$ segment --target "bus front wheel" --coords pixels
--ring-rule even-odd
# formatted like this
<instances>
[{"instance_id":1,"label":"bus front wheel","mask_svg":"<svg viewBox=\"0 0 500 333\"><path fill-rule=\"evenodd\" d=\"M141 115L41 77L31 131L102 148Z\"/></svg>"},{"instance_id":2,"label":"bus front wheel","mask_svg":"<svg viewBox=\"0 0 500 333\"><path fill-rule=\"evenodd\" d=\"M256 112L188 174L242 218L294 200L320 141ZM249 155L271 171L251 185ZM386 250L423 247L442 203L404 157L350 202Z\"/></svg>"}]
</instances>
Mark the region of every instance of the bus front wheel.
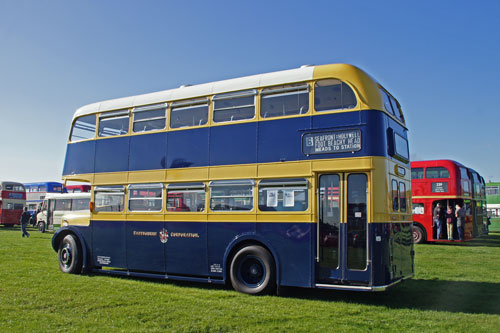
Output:
<instances>
[{"instance_id":1,"label":"bus front wheel","mask_svg":"<svg viewBox=\"0 0 500 333\"><path fill-rule=\"evenodd\" d=\"M275 282L275 268L274 261L270 253L264 247L253 245L240 249L234 256L231 262L230 269L230 278L233 288L237 291L253 295L272 293L276 287Z\"/></svg>"},{"instance_id":2,"label":"bus front wheel","mask_svg":"<svg viewBox=\"0 0 500 333\"><path fill-rule=\"evenodd\" d=\"M73 235L66 235L62 241L59 246L58 255L59 266L62 272L67 273L73 274L77 274L81 272L82 266L82 257L76 241Z\"/></svg>"},{"instance_id":3,"label":"bus front wheel","mask_svg":"<svg viewBox=\"0 0 500 333\"><path fill-rule=\"evenodd\" d=\"M423 229L416 225L413 225L412 230L414 243L417 244L423 243L425 240Z\"/></svg>"},{"instance_id":4,"label":"bus front wheel","mask_svg":"<svg viewBox=\"0 0 500 333\"><path fill-rule=\"evenodd\" d=\"M44 233L46 230L45 222L41 221L38 224L38 228L39 232Z\"/></svg>"}]
</instances>

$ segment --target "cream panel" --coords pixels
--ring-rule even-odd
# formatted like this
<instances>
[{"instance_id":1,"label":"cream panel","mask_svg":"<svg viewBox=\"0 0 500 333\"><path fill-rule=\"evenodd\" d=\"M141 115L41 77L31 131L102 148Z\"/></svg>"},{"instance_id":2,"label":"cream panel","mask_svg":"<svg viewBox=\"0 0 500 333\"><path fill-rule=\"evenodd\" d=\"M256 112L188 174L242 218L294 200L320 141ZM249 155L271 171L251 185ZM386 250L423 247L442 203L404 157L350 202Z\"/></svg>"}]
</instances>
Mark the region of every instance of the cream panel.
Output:
<instances>
[{"instance_id":1,"label":"cream panel","mask_svg":"<svg viewBox=\"0 0 500 333\"><path fill-rule=\"evenodd\" d=\"M167 182L187 182L206 181L208 178L208 168L190 168L188 169L170 169L166 171L166 178Z\"/></svg>"},{"instance_id":2,"label":"cream panel","mask_svg":"<svg viewBox=\"0 0 500 333\"><path fill-rule=\"evenodd\" d=\"M269 222L273 223L275 222L284 223L282 222L289 223L309 223L313 222L311 214L303 214L305 213L297 214L283 214L284 212L275 212L271 213L261 213L257 214L257 222Z\"/></svg>"},{"instance_id":3,"label":"cream panel","mask_svg":"<svg viewBox=\"0 0 500 333\"><path fill-rule=\"evenodd\" d=\"M221 213L211 213L208 217L208 222L255 222L256 217L254 213L243 213L239 214L229 213L225 214Z\"/></svg>"},{"instance_id":4,"label":"cream panel","mask_svg":"<svg viewBox=\"0 0 500 333\"><path fill-rule=\"evenodd\" d=\"M239 165L237 166L228 166L214 167L210 167L209 175L209 179L214 180L229 179L256 178L257 174L257 165Z\"/></svg>"},{"instance_id":5,"label":"cream panel","mask_svg":"<svg viewBox=\"0 0 500 333\"><path fill-rule=\"evenodd\" d=\"M208 220L207 215L206 213L196 213L194 212L190 214L184 213L178 213L170 212L166 214L165 213L164 219L165 221L178 222L205 222Z\"/></svg>"},{"instance_id":6,"label":"cream panel","mask_svg":"<svg viewBox=\"0 0 500 333\"><path fill-rule=\"evenodd\" d=\"M129 172L128 177L129 183L153 183L164 182L166 178L166 170L154 170L152 171L143 171Z\"/></svg>"},{"instance_id":7,"label":"cream panel","mask_svg":"<svg viewBox=\"0 0 500 333\"><path fill-rule=\"evenodd\" d=\"M111 185L116 184L118 185L123 184L127 184L128 173L126 172L122 172L120 173L113 173L99 174L95 174L94 181L93 185Z\"/></svg>"},{"instance_id":8,"label":"cream panel","mask_svg":"<svg viewBox=\"0 0 500 333\"><path fill-rule=\"evenodd\" d=\"M305 161L303 162L291 162L279 164L280 163L267 164L263 164L258 166L258 178L275 177L306 177L311 175L311 161Z\"/></svg>"}]
</instances>

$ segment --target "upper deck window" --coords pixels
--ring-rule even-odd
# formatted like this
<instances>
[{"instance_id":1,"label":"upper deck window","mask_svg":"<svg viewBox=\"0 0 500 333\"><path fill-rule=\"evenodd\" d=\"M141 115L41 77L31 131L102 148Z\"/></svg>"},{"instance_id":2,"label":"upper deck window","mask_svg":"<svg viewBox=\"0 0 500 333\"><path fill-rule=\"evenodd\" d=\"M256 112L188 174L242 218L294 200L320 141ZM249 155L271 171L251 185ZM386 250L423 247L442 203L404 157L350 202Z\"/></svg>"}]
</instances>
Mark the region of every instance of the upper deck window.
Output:
<instances>
[{"instance_id":1,"label":"upper deck window","mask_svg":"<svg viewBox=\"0 0 500 333\"><path fill-rule=\"evenodd\" d=\"M25 192L25 188L23 185L17 184L4 184L4 185L3 189L7 191L24 192ZM0 189L1 191L1 186Z\"/></svg>"},{"instance_id":2,"label":"upper deck window","mask_svg":"<svg viewBox=\"0 0 500 333\"><path fill-rule=\"evenodd\" d=\"M302 83L300 84L294 84L290 85L266 88L261 91L261 107L260 113L261 117L266 118L302 114L307 113L309 108L309 85Z\"/></svg>"},{"instance_id":3,"label":"upper deck window","mask_svg":"<svg viewBox=\"0 0 500 333\"><path fill-rule=\"evenodd\" d=\"M397 133L395 133L395 154L403 159L403 160L408 161L409 159L409 152L408 141L400 135Z\"/></svg>"},{"instance_id":4,"label":"upper deck window","mask_svg":"<svg viewBox=\"0 0 500 333\"><path fill-rule=\"evenodd\" d=\"M450 176L448 169L447 169L443 167L431 167L426 169L426 178L449 178Z\"/></svg>"},{"instance_id":5,"label":"upper deck window","mask_svg":"<svg viewBox=\"0 0 500 333\"><path fill-rule=\"evenodd\" d=\"M150 211L162 211L163 193L163 184L135 184L133 185L129 185L129 211L139 211L143 212Z\"/></svg>"},{"instance_id":6,"label":"upper deck window","mask_svg":"<svg viewBox=\"0 0 500 333\"><path fill-rule=\"evenodd\" d=\"M150 105L146 106L138 107L133 110L133 132L144 132L164 129L166 125L166 109L168 105L165 102L160 104Z\"/></svg>"},{"instance_id":7,"label":"upper deck window","mask_svg":"<svg viewBox=\"0 0 500 333\"><path fill-rule=\"evenodd\" d=\"M177 102L173 102L172 105L170 120L170 127L173 128L189 127L205 125L208 120L208 98L202 98L200 99L196 99L184 101Z\"/></svg>"},{"instance_id":8,"label":"upper deck window","mask_svg":"<svg viewBox=\"0 0 500 333\"><path fill-rule=\"evenodd\" d=\"M88 115L77 118L73 125L71 133L70 140L72 142L83 140L90 139L95 137L96 121L96 115Z\"/></svg>"},{"instance_id":9,"label":"upper deck window","mask_svg":"<svg viewBox=\"0 0 500 333\"><path fill-rule=\"evenodd\" d=\"M464 167L460 167L460 171L461 177L462 179L469 180L469 177L467 171Z\"/></svg>"},{"instance_id":10,"label":"upper deck window","mask_svg":"<svg viewBox=\"0 0 500 333\"><path fill-rule=\"evenodd\" d=\"M102 113L99 118L99 122L98 137L107 137L111 136L124 135L128 133L129 127L129 114L128 110L122 110L113 112Z\"/></svg>"},{"instance_id":11,"label":"upper deck window","mask_svg":"<svg viewBox=\"0 0 500 333\"><path fill-rule=\"evenodd\" d=\"M303 178L298 179L282 179L262 180L259 184L259 209L262 211L305 211L308 207L308 181Z\"/></svg>"},{"instance_id":12,"label":"upper deck window","mask_svg":"<svg viewBox=\"0 0 500 333\"><path fill-rule=\"evenodd\" d=\"M389 96L390 98L392 109L393 109L396 116L400 121L404 123L404 119L402 113L402 112L398 104L395 99L391 96Z\"/></svg>"},{"instance_id":13,"label":"upper deck window","mask_svg":"<svg viewBox=\"0 0 500 333\"><path fill-rule=\"evenodd\" d=\"M390 98L386 91L382 89L380 89L380 92L382 96L383 102L384 107L386 111L395 116L396 115L394 110L392 106Z\"/></svg>"},{"instance_id":14,"label":"upper deck window","mask_svg":"<svg viewBox=\"0 0 500 333\"><path fill-rule=\"evenodd\" d=\"M412 168L411 171L411 178L414 179L424 179L424 168Z\"/></svg>"},{"instance_id":15,"label":"upper deck window","mask_svg":"<svg viewBox=\"0 0 500 333\"><path fill-rule=\"evenodd\" d=\"M336 79L327 79L318 81L315 84L315 93L314 102L316 111L326 111L342 109L347 109L355 107L357 103L355 95L350 86Z\"/></svg>"},{"instance_id":16,"label":"upper deck window","mask_svg":"<svg viewBox=\"0 0 500 333\"><path fill-rule=\"evenodd\" d=\"M242 120L247 119L251 119L255 117L255 100L256 90L246 90L248 91L243 91L217 95L213 96L214 110L213 118L214 122L225 122Z\"/></svg>"}]
</instances>

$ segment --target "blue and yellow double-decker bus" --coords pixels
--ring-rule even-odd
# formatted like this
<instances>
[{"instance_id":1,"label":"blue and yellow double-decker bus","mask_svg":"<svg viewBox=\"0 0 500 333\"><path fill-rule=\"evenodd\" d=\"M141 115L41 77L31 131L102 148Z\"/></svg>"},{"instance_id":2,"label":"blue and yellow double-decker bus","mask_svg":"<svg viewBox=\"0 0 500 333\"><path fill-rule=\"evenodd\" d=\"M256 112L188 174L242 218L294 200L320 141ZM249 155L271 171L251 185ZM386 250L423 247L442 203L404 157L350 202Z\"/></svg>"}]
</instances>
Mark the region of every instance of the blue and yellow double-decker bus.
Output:
<instances>
[{"instance_id":1,"label":"blue and yellow double-decker bus","mask_svg":"<svg viewBox=\"0 0 500 333\"><path fill-rule=\"evenodd\" d=\"M251 294L269 293L281 286L359 290L382 290L414 274L413 257L410 172L407 130L401 107L394 97L375 80L357 67L344 64L312 66L197 85L96 103L82 107L74 114L63 171L64 181L89 182L92 187L91 215L88 225L69 225L58 230L52 241L62 272L96 271L105 273L220 283L230 282L236 290Z\"/></svg>"}]
</instances>

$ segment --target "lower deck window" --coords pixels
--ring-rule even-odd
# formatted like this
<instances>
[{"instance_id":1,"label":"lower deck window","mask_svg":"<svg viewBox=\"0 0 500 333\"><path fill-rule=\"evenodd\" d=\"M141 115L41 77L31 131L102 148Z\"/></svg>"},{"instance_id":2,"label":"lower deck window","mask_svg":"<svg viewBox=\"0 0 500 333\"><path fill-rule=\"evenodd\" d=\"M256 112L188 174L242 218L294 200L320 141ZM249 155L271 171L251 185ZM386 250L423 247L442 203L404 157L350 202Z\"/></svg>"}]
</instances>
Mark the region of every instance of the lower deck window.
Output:
<instances>
[{"instance_id":1,"label":"lower deck window","mask_svg":"<svg viewBox=\"0 0 500 333\"><path fill-rule=\"evenodd\" d=\"M95 208L95 212L120 212L124 210L125 195L125 191L124 186L111 186L107 187L94 187Z\"/></svg>"},{"instance_id":2,"label":"lower deck window","mask_svg":"<svg viewBox=\"0 0 500 333\"><path fill-rule=\"evenodd\" d=\"M259 183L259 210L264 211L305 211L308 207L308 202L307 179L277 179L275 180L264 180Z\"/></svg>"},{"instance_id":3,"label":"lower deck window","mask_svg":"<svg viewBox=\"0 0 500 333\"><path fill-rule=\"evenodd\" d=\"M169 184L167 187L167 211L172 212L201 212L205 210L205 185L202 183L188 183L186 184Z\"/></svg>"},{"instance_id":4,"label":"lower deck window","mask_svg":"<svg viewBox=\"0 0 500 333\"><path fill-rule=\"evenodd\" d=\"M163 193L163 184L137 184L135 185L129 185L129 211L162 211Z\"/></svg>"},{"instance_id":5,"label":"lower deck window","mask_svg":"<svg viewBox=\"0 0 500 333\"><path fill-rule=\"evenodd\" d=\"M249 211L253 209L253 187L255 183L253 180L237 180L233 181L212 181L209 186L211 187L210 196L210 209L213 211Z\"/></svg>"}]
</instances>

